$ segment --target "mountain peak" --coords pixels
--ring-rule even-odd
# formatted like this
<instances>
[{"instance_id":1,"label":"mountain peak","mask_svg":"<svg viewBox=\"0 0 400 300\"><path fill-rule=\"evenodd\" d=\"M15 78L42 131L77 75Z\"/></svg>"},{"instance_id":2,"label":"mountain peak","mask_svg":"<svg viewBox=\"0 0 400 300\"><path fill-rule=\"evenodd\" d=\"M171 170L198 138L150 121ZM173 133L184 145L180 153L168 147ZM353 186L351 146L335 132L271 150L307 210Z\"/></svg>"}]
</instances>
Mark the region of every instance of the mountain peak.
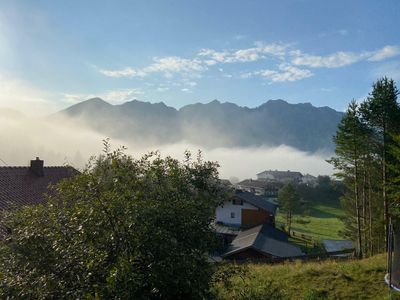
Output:
<instances>
[{"instance_id":1,"label":"mountain peak","mask_svg":"<svg viewBox=\"0 0 400 300\"><path fill-rule=\"evenodd\" d=\"M87 100L83 101L77 104L89 104L106 105L112 105L99 97L93 97L95 98L91 98Z\"/></svg>"}]
</instances>

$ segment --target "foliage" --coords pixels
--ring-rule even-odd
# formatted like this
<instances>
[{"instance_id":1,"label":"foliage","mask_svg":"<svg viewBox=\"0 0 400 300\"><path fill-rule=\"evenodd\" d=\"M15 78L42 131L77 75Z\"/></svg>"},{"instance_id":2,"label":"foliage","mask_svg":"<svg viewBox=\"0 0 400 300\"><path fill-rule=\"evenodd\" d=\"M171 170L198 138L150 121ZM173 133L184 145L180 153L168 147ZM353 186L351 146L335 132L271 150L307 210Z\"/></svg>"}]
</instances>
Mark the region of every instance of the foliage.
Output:
<instances>
[{"instance_id":1,"label":"foliage","mask_svg":"<svg viewBox=\"0 0 400 300\"><path fill-rule=\"evenodd\" d=\"M45 206L26 207L6 215L4 223L12 232L0 249L0 292L1 298L32 299L66 298L71 299L202 299L208 296L211 277L213 270L207 260L207 254L216 248L215 235L210 227L216 207L225 195L218 182L217 163L203 161L200 154L194 160L188 152L183 163L169 157L162 159L157 151L150 153L137 160L126 154L123 149L111 151L106 141L105 153L91 161L82 173L57 185L55 189L57 193L49 198L49 204Z\"/></svg>"},{"instance_id":2,"label":"foliage","mask_svg":"<svg viewBox=\"0 0 400 300\"><path fill-rule=\"evenodd\" d=\"M285 292L276 285L276 284L269 280L264 281L259 286L255 287L252 283L254 276L249 272L249 268L245 265L241 266L229 263L221 266L219 266L214 282L214 296L218 299L225 299L228 297L233 300L262 300L266 299L277 300L286 299Z\"/></svg>"},{"instance_id":3,"label":"foliage","mask_svg":"<svg viewBox=\"0 0 400 300\"><path fill-rule=\"evenodd\" d=\"M243 266L248 270L244 278L237 276L231 278L232 286L236 286L237 290L227 289L222 285L217 284L216 287L220 299L226 300L231 299L239 289L243 289L243 281L247 282L246 286L247 292L256 294L258 290L262 289L265 285L273 287L281 292L281 299L297 299L301 300L322 299L390 299L399 299L400 297L396 297L395 292L391 293L383 281L384 276L386 272L386 256L382 255L378 255L370 258L360 260L338 261L329 260L317 262L294 262L274 265L258 264L248 264ZM263 299L271 299L267 297Z\"/></svg>"},{"instance_id":4,"label":"foliage","mask_svg":"<svg viewBox=\"0 0 400 300\"><path fill-rule=\"evenodd\" d=\"M393 182L395 171L400 169L399 160L396 164L395 154L392 153L394 142L393 136L399 133L400 127L400 107L397 101L398 91L393 80L385 77L376 81L371 92L365 101L359 104L354 101L351 102L345 115L339 125L334 140L336 147L334 157L329 161L337 171L335 175L342 180L346 188L345 194L340 201L345 214L342 220L345 224L345 229L342 233L345 237L356 241L359 255L372 255L385 249L390 207L393 202L394 190L390 188L389 182Z\"/></svg>"},{"instance_id":5,"label":"foliage","mask_svg":"<svg viewBox=\"0 0 400 300\"><path fill-rule=\"evenodd\" d=\"M292 214L298 211L300 206L300 197L292 183L286 183L279 192L278 195L278 203L281 209L285 211L286 215L286 225L288 228L288 230L290 230L292 219Z\"/></svg>"},{"instance_id":6,"label":"foliage","mask_svg":"<svg viewBox=\"0 0 400 300\"><path fill-rule=\"evenodd\" d=\"M333 180L328 176L317 176L317 182L315 186L311 185L304 184L300 184L296 186L296 190L300 197L306 204L310 204L317 203L329 205L336 205L340 203L340 198L344 193L344 186L341 181Z\"/></svg>"}]
</instances>

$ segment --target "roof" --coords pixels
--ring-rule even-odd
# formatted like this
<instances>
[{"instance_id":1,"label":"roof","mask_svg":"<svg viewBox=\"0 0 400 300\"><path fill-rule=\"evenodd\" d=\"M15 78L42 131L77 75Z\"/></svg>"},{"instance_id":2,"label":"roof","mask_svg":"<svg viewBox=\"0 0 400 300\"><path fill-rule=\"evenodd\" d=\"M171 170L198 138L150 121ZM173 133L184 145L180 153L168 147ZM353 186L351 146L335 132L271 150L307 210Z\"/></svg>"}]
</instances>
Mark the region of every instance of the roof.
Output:
<instances>
[{"instance_id":1,"label":"roof","mask_svg":"<svg viewBox=\"0 0 400 300\"><path fill-rule=\"evenodd\" d=\"M248 249L253 249L261 253L280 258L298 257L303 255L301 249L297 246L287 241L289 236L285 233L268 224L263 224L247 230L241 231L233 241L227 250L222 256L226 257L245 250Z\"/></svg>"},{"instance_id":2,"label":"roof","mask_svg":"<svg viewBox=\"0 0 400 300\"><path fill-rule=\"evenodd\" d=\"M234 196L258 208L262 209L271 213L275 216L276 212L278 205L276 204L264 197L256 195L252 193L246 191L236 190Z\"/></svg>"},{"instance_id":3,"label":"roof","mask_svg":"<svg viewBox=\"0 0 400 300\"><path fill-rule=\"evenodd\" d=\"M238 186L250 187L255 188L262 188L266 189L271 188L280 188L284 185L280 182L275 181L255 180L251 179L247 179L235 184Z\"/></svg>"},{"instance_id":4,"label":"roof","mask_svg":"<svg viewBox=\"0 0 400 300\"><path fill-rule=\"evenodd\" d=\"M228 226L218 223L214 223L212 224L216 233L228 235L233 235L237 236L240 231L241 230L237 227Z\"/></svg>"},{"instance_id":5,"label":"roof","mask_svg":"<svg viewBox=\"0 0 400 300\"><path fill-rule=\"evenodd\" d=\"M299 172L295 171L282 171L274 170L276 171L270 170L266 170L264 171L259 173L256 175L266 174L270 174L275 178L296 178L304 176Z\"/></svg>"},{"instance_id":6,"label":"roof","mask_svg":"<svg viewBox=\"0 0 400 300\"><path fill-rule=\"evenodd\" d=\"M345 250L351 250L355 249L353 242L349 240L323 240L322 242L325 249L328 253L333 252L339 252Z\"/></svg>"},{"instance_id":7,"label":"roof","mask_svg":"<svg viewBox=\"0 0 400 300\"><path fill-rule=\"evenodd\" d=\"M226 186L230 186L233 184L229 181L231 180L225 179L219 179L221 184Z\"/></svg>"},{"instance_id":8,"label":"roof","mask_svg":"<svg viewBox=\"0 0 400 300\"><path fill-rule=\"evenodd\" d=\"M19 206L40 204L46 201L44 196L46 193L51 195L52 192L48 189L49 185L57 183L63 179L70 177L77 173L77 170L71 167L61 166L59 167L43 167L43 176L39 176L31 171L30 167L0 167L0 210L3 210L15 205Z\"/></svg>"}]
</instances>

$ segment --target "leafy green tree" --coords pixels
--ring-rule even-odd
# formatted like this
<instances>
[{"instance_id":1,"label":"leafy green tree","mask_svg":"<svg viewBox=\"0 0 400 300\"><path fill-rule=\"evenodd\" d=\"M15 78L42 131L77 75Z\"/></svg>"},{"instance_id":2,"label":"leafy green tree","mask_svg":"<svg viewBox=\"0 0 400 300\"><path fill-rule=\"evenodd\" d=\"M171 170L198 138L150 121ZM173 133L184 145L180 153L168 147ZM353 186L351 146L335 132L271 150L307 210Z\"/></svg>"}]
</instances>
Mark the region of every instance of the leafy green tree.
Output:
<instances>
[{"instance_id":1,"label":"leafy green tree","mask_svg":"<svg viewBox=\"0 0 400 300\"><path fill-rule=\"evenodd\" d=\"M217 163L203 161L200 155L194 160L188 152L183 163L169 157L164 159L156 152L144 156L140 159L134 159L122 150L110 151L107 143L105 154L92 161L82 173L57 185L55 189L57 193L49 198L48 205L23 208L7 214L3 224L12 230L6 242L0 245L0 298L7 299L169 299L202 299L207 297L213 270L207 259L209 253L215 250L218 244L210 224L213 220L215 209L225 196L218 181Z\"/></svg>"},{"instance_id":2,"label":"leafy green tree","mask_svg":"<svg viewBox=\"0 0 400 300\"><path fill-rule=\"evenodd\" d=\"M301 200L300 196L297 192L296 189L292 183L286 183L279 192L278 195L278 203L280 207L286 214L286 225L288 229L289 233L290 232L292 220L292 214L297 212L299 210L300 206L300 200Z\"/></svg>"}]
</instances>

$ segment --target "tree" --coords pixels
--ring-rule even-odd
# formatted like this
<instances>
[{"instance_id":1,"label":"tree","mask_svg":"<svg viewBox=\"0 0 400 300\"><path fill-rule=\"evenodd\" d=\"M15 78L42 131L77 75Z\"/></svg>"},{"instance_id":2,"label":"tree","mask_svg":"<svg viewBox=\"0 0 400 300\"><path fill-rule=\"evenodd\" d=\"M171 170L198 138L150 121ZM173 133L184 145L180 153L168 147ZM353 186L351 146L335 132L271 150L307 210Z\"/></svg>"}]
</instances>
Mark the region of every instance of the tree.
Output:
<instances>
[{"instance_id":1,"label":"tree","mask_svg":"<svg viewBox=\"0 0 400 300\"><path fill-rule=\"evenodd\" d=\"M339 171L335 175L343 180L348 189L346 196L342 199L342 205L347 213L347 218L346 223L349 230L348 233L352 232L354 227L356 230L356 238L359 257L362 257L362 238L361 215L360 188L360 172L363 158L366 152L366 145L370 133L367 126L361 121L357 103L353 100L350 104L345 115L339 124L336 134L333 139L336 146L335 151L335 157L328 161ZM355 221L355 226L353 226L352 221Z\"/></svg>"},{"instance_id":2,"label":"tree","mask_svg":"<svg viewBox=\"0 0 400 300\"><path fill-rule=\"evenodd\" d=\"M379 152L377 153L380 157L381 161L382 191L383 213L385 233L386 238L388 233L389 211L389 205L390 205L387 193L387 187L390 176L388 172L388 164L390 163L391 159L389 152L390 145L393 144L392 135L398 134L400 130L400 108L397 99L399 92L393 80L385 77L373 83L373 89L366 101L362 105L361 110L363 117L375 132L377 134L379 143Z\"/></svg>"},{"instance_id":3,"label":"tree","mask_svg":"<svg viewBox=\"0 0 400 300\"><path fill-rule=\"evenodd\" d=\"M279 192L278 195L278 203L281 209L283 209L286 214L286 225L290 233L292 218L292 214L296 212L300 205L300 197L292 183L286 183Z\"/></svg>"},{"instance_id":4,"label":"tree","mask_svg":"<svg viewBox=\"0 0 400 300\"><path fill-rule=\"evenodd\" d=\"M82 173L57 185L55 196L49 197L48 205L23 208L7 214L3 223L12 230L9 238L0 246L0 298L17 298L42 299L46 298L131 299L202 299L207 297L213 268L207 261L207 254L215 250L217 246L216 236L210 225L214 217L215 209L225 195L219 183L216 163L203 161L200 154L195 161L187 152L185 162L180 162L169 157L162 159L158 153L154 152L137 159L125 154L123 150L110 151L107 142L105 154L92 161Z\"/></svg>"}]
</instances>

